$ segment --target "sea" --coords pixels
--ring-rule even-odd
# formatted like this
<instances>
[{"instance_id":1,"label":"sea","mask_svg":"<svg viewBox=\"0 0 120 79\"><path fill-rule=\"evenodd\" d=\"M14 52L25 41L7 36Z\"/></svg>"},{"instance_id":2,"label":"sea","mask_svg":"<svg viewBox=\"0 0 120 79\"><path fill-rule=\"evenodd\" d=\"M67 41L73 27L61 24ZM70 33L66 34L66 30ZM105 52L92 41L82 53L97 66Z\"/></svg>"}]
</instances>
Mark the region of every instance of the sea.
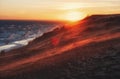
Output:
<instances>
[{"instance_id":1,"label":"sea","mask_svg":"<svg viewBox=\"0 0 120 79\"><path fill-rule=\"evenodd\" d=\"M31 41L38 37L42 36L45 33L53 30L58 27L62 25L62 23L61 22L49 21L20 21L16 20L18 21L14 20L0 20L0 51L8 51L12 49L18 48L26 45Z\"/></svg>"}]
</instances>

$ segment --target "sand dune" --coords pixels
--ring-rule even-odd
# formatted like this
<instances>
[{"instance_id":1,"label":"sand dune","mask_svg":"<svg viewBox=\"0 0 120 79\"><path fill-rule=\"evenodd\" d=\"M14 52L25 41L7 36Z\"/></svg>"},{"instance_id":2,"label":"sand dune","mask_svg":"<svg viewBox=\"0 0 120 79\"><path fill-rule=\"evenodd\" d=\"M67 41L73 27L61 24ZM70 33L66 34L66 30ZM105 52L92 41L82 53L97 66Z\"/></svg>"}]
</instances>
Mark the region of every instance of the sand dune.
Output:
<instances>
[{"instance_id":1,"label":"sand dune","mask_svg":"<svg viewBox=\"0 0 120 79\"><path fill-rule=\"evenodd\" d=\"M58 28L57 28L53 31L43 34L43 36L39 37L32 41L26 46L12 50L3 54L1 52L0 61L0 79L119 79L120 77L120 21L120 16L119 14L117 15L96 15L90 16L80 21L73 24L67 24L62 27Z\"/></svg>"}]
</instances>

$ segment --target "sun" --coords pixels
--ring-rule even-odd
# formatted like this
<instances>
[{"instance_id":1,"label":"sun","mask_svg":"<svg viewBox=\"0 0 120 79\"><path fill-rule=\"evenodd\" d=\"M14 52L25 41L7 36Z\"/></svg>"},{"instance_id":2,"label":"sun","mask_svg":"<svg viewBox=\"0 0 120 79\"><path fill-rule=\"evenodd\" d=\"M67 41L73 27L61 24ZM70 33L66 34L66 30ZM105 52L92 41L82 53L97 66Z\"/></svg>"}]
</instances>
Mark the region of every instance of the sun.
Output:
<instances>
[{"instance_id":1,"label":"sun","mask_svg":"<svg viewBox=\"0 0 120 79\"><path fill-rule=\"evenodd\" d=\"M71 22L75 22L80 20L84 18L85 18L85 14L81 12L75 11L70 11L72 12L68 12L64 15L64 19Z\"/></svg>"}]
</instances>

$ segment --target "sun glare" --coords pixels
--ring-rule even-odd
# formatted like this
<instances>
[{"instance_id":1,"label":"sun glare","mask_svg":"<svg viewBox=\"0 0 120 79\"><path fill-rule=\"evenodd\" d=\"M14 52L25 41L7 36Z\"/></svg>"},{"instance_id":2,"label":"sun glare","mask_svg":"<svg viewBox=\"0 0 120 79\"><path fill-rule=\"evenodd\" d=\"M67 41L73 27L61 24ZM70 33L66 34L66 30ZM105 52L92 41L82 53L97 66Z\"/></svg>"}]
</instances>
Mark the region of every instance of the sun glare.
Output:
<instances>
[{"instance_id":1,"label":"sun glare","mask_svg":"<svg viewBox=\"0 0 120 79\"><path fill-rule=\"evenodd\" d=\"M85 18L85 14L81 13L83 12L72 11L74 12L69 12L64 15L65 17L64 16L65 20L72 22L75 22L80 20L84 18Z\"/></svg>"}]
</instances>

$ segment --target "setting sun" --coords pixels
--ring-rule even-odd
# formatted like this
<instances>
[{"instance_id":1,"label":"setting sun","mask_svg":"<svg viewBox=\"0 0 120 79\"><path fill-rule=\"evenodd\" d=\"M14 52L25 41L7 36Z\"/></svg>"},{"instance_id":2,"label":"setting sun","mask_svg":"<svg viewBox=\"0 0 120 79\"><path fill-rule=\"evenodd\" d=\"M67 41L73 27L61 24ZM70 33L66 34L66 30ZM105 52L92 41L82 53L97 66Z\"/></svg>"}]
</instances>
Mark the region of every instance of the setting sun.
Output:
<instances>
[{"instance_id":1,"label":"setting sun","mask_svg":"<svg viewBox=\"0 0 120 79\"><path fill-rule=\"evenodd\" d=\"M74 12L69 12L64 15L65 20L73 22L78 21L86 17L86 15L81 12L73 11Z\"/></svg>"}]
</instances>

